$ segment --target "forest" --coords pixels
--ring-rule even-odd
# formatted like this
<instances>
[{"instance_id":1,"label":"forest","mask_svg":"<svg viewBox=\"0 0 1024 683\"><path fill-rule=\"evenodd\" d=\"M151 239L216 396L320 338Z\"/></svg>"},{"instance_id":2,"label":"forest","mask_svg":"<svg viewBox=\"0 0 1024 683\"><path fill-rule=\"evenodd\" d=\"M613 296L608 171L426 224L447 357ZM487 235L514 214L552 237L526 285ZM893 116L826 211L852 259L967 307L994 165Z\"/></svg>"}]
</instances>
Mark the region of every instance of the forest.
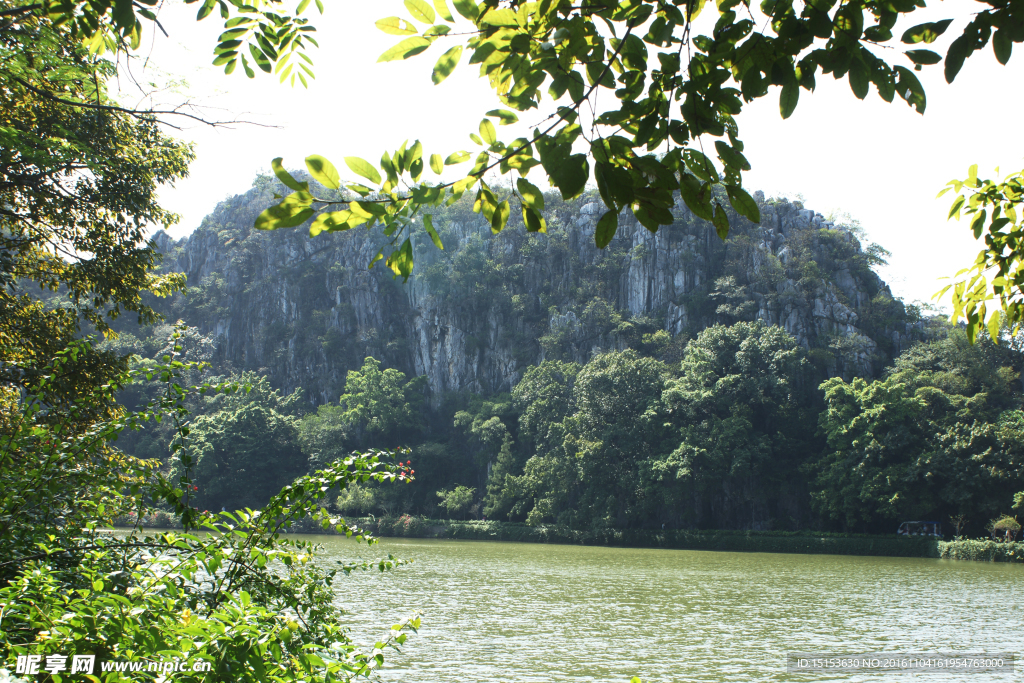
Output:
<instances>
[{"instance_id":1,"label":"forest","mask_svg":"<svg viewBox=\"0 0 1024 683\"><path fill-rule=\"evenodd\" d=\"M665 307L634 316L628 308L628 271L643 248L664 261L663 243L611 246L590 264L585 253L556 266L558 256L569 250L564 227L585 216L586 197L547 214L551 231L539 245L515 234L483 238L465 230L473 216L458 205L433 219L449 247L406 286L380 280L392 310L404 296L430 298L439 316L459 309L467 335L462 352L483 366L502 344L488 321L503 314L521 367L503 384L434 387L406 358L419 353L382 309L377 327L353 329L341 340L338 295L318 310L318 288L333 277L325 261L274 264L267 273L296 291L296 315L288 321L255 312L285 289L260 298L253 260L274 263L283 235L253 232L237 207L259 206L261 180L248 196L226 201L188 243L164 243L170 256L201 261L197 243L223 260L221 271L160 304L165 316L191 325L178 341L184 359L210 363L193 381L230 381L253 387L249 392L196 399L184 450L196 464L194 501L207 510L258 508L285 483L355 451L406 446L415 482L399 487L369 483L348 487L329 502L332 512L349 517L414 515L564 525L571 528L817 530L891 534L903 520L941 519L948 533L984 534L990 519L1014 512L1024 498L1024 446L1020 335L970 343L964 330L894 298L872 269L886 254L879 245L860 246L855 227L816 221L788 229L783 264L764 243L764 230L738 218L731 237L711 255L712 280L687 292L687 327L666 330ZM856 282L846 299L864 300L856 332L845 331L832 320L800 342L783 328L763 321L780 291L798 290L808 301L827 299L844 278ZM121 336L100 346L132 355L140 370L157 361L170 326L124 327ZM121 448L138 457L159 460L172 476L178 474L169 450L175 431L165 423L124 436ZM278 335L259 360L228 356L232 324ZM569 283L537 294L530 286L527 259L547 264L546 273ZM682 209L679 226L662 229L669 242L712 229ZM303 377L287 374L297 355L321 377L315 392L296 385ZM128 387L122 400L132 408L152 398L143 388ZM334 241L318 248L358 251L358 246ZM252 279L230 291L224 280L247 275ZM333 395L321 378L338 375Z\"/></svg>"}]
</instances>

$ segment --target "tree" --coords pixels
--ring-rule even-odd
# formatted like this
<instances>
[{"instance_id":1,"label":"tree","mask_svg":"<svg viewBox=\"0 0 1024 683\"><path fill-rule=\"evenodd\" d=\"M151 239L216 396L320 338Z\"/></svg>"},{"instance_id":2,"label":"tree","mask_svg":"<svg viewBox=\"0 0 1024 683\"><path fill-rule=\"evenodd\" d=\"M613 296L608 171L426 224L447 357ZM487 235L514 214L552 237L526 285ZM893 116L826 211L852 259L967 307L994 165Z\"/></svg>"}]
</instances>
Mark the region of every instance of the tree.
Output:
<instances>
[{"instance_id":1,"label":"tree","mask_svg":"<svg viewBox=\"0 0 1024 683\"><path fill-rule=\"evenodd\" d=\"M0 618L0 663L11 664L16 656L93 654L101 660L139 651L200 660L213 667L205 681L336 681L370 673L382 663L379 647L370 654L359 652L338 625L330 587L334 574L309 562L313 546L281 538L281 532L306 517L365 541L360 529L331 521L320 506L330 492L363 481L406 480L408 471L383 461L397 454L370 453L334 463L271 496L257 490L265 514L206 515L196 509L191 454L185 453L175 480L161 474L155 461L140 461L116 449L120 435L167 416L175 425L177 451L189 434L186 403L231 387L187 384L184 379L201 369L180 359L188 334L183 330L158 362L129 370L125 355L78 337L100 332L113 336L112 321L129 311L146 324L159 319L142 295L167 293L183 286L181 275L157 278L150 271L158 257L143 238L149 226L168 226L176 219L156 202L156 187L185 175L192 150L162 135L152 112L126 110L110 100L104 88L115 67L81 45L81 39L99 36L90 46L97 49L115 43L109 32L96 32L98 13L112 12L124 36L139 41L134 9L149 14L142 4L94 5L66 22L54 21L61 9L48 3L0 4L0 344ZM169 506L188 534L144 535L138 527L114 537L100 529L130 515L137 521L160 504ZM158 379L163 391L133 412L118 405L119 389L143 377ZM226 409L242 414L234 423L260 427L252 416L265 409L250 403L226 401ZM381 645L404 643L404 625L394 628ZM391 559L346 566L341 569L397 566ZM131 677L155 681L160 672L141 672ZM236 428L240 439L254 436Z\"/></svg>"},{"instance_id":2,"label":"tree","mask_svg":"<svg viewBox=\"0 0 1024 683\"><path fill-rule=\"evenodd\" d=\"M339 406L326 404L319 406L316 412L305 415L300 421L298 427L300 443L312 466L317 466L334 461L352 449L354 427L344 416L344 409Z\"/></svg>"},{"instance_id":3,"label":"tree","mask_svg":"<svg viewBox=\"0 0 1024 683\"><path fill-rule=\"evenodd\" d=\"M618 527L637 526L650 515L649 502L639 476L643 464L660 445L653 409L660 398L667 370L662 363L629 350L597 355L581 369L573 363L547 362L529 371L513 395L525 419L521 421L530 455L518 475L512 466L496 467L487 495L487 514L524 518L532 525L551 521L573 526Z\"/></svg>"},{"instance_id":4,"label":"tree","mask_svg":"<svg viewBox=\"0 0 1024 683\"><path fill-rule=\"evenodd\" d=\"M157 204L157 186L185 176L192 153L189 147L161 134L153 118L137 117L100 107L83 116L68 115L75 103L109 102L104 85L114 72L114 64L91 55L65 31L31 15L13 21L6 10L0 17L0 82L0 356L1 391L25 390L72 339L84 332L110 333L110 323L125 313L135 313L141 323L150 324L159 317L142 299L147 290L165 294L184 286L181 274L157 278L149 271L159 258L144 238L150 225L171 226L177 218ZM125 368L125 359L91 345L62 362L60 379L45 385L54 404L74 402L115 377ZM83 425L99 415L79 414ZM94 401L81 405L101 409Z\"/></svg>"},{"instance_id":5,"label":"tree","mask_svg":"<svg viewBox=\"0 0 1024 683\"><path fill-rule=\"evenodd\" d=\"M807 469L814 475L812 502L824 516L839 521L849 528L869 528L910 518L958 516L980 519L1008 507L1024 481L1024 434L1016 372L1011 365L1014 353L987 340L971 345L963 332L953 330L947 339L920 345L900 356L888 377L871 382L858 378L849 384L836 377L824 383L826 409L818 419L828 444L822 457Z\"/></svg>"},{"instance_id":6,"label":"tree","mask_svg":"<svg viewBox=\"0 0 1024 683\"><path fill-rule=\"evenodd\" d=\"M795 340L782 329L759 322L709 327L688 345L681 367L682 376L668 383L661 400L666 420L675 434L674 449L653 466L653 473L669 487L672 501L695 500L697 520L713 515L717 526L770 525L772 519L787 518L782 509L790 509L803 492L794 476L814 448L813 431L814 398L807 389L808 364ZM681 485L689 489L686 496L672 490Z\"/></svg>"},{"instance_id":7,"label":"tree","mask_svg":"<svg viewBox=\"0 0 1024 683\"><path fill-rule=\"evenodd\" d=\"M348 371L344 393L339 400L339 405L344 409L343 418L356 429L360 443L374 441L397 445L402 439L418 432L423 427L421 405L423 397L421 390L426 378L418 377L407 381L404 373L391 368L381 371L379 361L367 356L360 371Z\"/></svg>"},{"instance_id":8,"label":"tree","mask_svg":"<svg viewBox=\"0 0 1024 683\"><path fill-rule=\"evenodd\" d=\"M442 490L437 492L437 497L441 499L438 505L446 510L450 516L464 514L469 508L475 496L476 490L465 486L458 486L450 490Z\"/></svg>"},{"instance_id":9,"label":"tree","mask_svg":"<svg viewBox=\"0 0 1024 683\"><path fill-rule=\"evenodd\" d=\"M552 439L559 439L550 432L552 424L560 424L564 418L573 412L573 388L580 369L579 364L556 361L544 361L540 365L529 368L515 387L513 393L513 400L520 412L519 421L519 434L529 446L533 446L541 450L546 450Z\"/></svg>"},{"instance_id":10,"label":"tree","mask_svg":"<svg viewBox=\"0 0 1024 683\"><path fill-rule=\"evenodd\" d=\"M106 523L141 502L138 485L153 475L154 464L125 456L110 443L129 426L130 417L118 403L118 390L142 373L129 373L127 357L80 337L111 332L111 323L125 313L135 313L141 322L154 322L159 316L142 298L147 289L166 294L184 284L180 275L157 279L150 272L158 257L144 239L148 224L169 226L176 218L157 204L157 186L185 175L192 150L161 134L154 121L108 108L105 86L114 65L89 53L65 30L30 14L14 20L7 5L0 13L0 103L0 455L3 494L0 498L0 537L9 559L0 575L5 580L22 568L21 558L37 553L39 541L69 551L79 530L89 523ZM88 116L67 116L76 104L92 107ZM153 367L158 376L167 368Z\"/></svg>"},{"instance_id":11,"label":"tree","mask_svg":"<svg viewBox=\"0 0 1024 683\"><path fill-rule=\"evenodd\" d=\"M206 509L259 509L285 485L307 471L307 460L300 446L298 420L294 415L302 394L299 388L286 397L271 388L268 379L251 372L246 372L230 379L231 384L247 387L245 391L217 394L205 399L201 414L190 422L188 436L172 471L176 475L184 474L185 462L194 462L195 504ZM332 458L325 466L339 458Z\"/></svg>"}]
</instances>

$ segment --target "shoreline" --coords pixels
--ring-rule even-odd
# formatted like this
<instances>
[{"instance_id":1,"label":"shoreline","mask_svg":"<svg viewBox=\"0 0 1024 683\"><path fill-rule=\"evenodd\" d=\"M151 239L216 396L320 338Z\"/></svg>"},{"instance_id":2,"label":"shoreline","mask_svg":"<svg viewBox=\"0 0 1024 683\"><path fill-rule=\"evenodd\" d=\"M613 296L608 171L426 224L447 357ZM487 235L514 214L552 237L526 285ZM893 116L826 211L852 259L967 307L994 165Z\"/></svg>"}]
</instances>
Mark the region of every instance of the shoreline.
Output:
<instances>
[{"instance_id":1,"label":"shoreline","mask_svg":"<svg viewBox=\"0 0 1024 683\"><path fill-rule=\"evenodd\" d=\"M855 556L908 557L990 562L1024 563L1024 542L1006 543L983 539L942 540L936 537L856 534L804 531L702 530L624 530L614 529L581 531L555 525L528 526L522 523L472 520L468 521L429 519L405 515L397 518L347 518L348 522L381 538L423 538L556 544L713 551L848 555ZM333 528L323 529L309 520L304 520L287 529L287 533L337 535ZM143 525L148 529L167 528L162 525Z\"/></svg>"}]
</instances>

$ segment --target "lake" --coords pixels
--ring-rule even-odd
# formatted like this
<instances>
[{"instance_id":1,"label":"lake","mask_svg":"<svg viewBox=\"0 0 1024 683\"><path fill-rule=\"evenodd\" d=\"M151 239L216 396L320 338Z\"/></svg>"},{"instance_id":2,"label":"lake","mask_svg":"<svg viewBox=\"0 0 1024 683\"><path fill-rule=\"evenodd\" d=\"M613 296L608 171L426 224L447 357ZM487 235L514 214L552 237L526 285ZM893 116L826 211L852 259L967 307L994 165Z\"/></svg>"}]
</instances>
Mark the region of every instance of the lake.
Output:
<instances>
[{"instance_id":1,"label":"lake","mask_svg":"<svg viewBox=\"0 0 1024 683\"><path fill-rule=\"evenodd\" d=\"M628 682L633 674L648 682L719 681L865 681L908 680L921 674L787 672L785 656L788 652L855 653L959 652L1019 653L1024 629L1024 566L927 559L710 552L413 539L384 539L372 549L337 536L321 536L329 559L373 558L392 553L415 562L389 573L362 572L336 580L338 603L347 610L351 634L358 643L373 643L394 623L419 610L423 627L409 638L401 654L391 653L381 678L392 683L563 682ZM1019 673L926 673L927 680L1020 681Z\"/></svg>"}]
</instances>

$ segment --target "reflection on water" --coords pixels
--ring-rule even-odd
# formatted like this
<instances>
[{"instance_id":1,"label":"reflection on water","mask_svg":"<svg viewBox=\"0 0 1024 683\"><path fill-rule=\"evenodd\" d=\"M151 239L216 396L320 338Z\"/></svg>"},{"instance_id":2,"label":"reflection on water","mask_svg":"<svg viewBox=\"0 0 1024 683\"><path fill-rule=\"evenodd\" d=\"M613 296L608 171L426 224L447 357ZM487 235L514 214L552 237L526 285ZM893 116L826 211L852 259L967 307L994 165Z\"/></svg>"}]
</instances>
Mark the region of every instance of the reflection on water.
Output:
<instances>
[{"instance_id":1,"label":"reflection on water","mask_svg":"<svg viewBox=\"0 0 1024 683\"><path fill-rule=\"evenodd\" d=\"M859 681L908 680L920 674L786 674L786 652L1014 652L1019 654L1024 627L1024 566L899 558L729 553L386 538L372 550L337 537L320 537L333 560L393 554L416 561L387 575L375 572L337 578L338 602L347 609L353 638L372 643L392 624L416 610L422 612L423 628L409 639L401 655L392 654L382 679L396 683L425 683L627 681L634 674L653 682L712 681ZM1019 672L966 675L928 674L926 680L1020 681Z\"/></svg>"}]
</instances>

